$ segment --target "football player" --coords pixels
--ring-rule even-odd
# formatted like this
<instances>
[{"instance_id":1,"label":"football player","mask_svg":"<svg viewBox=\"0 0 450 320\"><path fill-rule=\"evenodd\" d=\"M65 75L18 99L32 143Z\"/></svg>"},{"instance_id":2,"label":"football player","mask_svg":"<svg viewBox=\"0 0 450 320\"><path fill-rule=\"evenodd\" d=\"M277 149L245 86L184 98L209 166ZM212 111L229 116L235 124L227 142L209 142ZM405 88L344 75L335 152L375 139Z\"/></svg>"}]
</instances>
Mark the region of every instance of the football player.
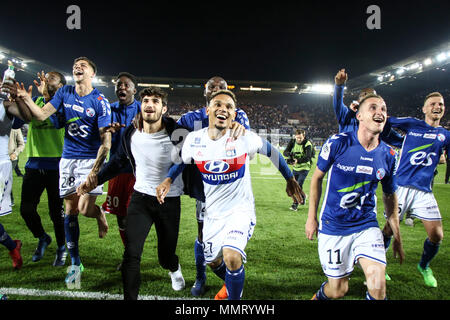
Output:
<instances>
[{"instance_id":1,"label":"football player","mask_svg":"<svg viewBox=\"0 0 450 320\"><path fill-rule=\"evenodd\" d=\"M247 258L245 248L253 233L256 223L254 199L252 190L249 164L251 159L257 152L268 156L287 181L286 193L300 203L304 203L305 195L298 184L282 155L266 141L251 131L234 140L229 129L236 114L236 99L233 93L227 90L219 90L211 95L206 112L209 118L209 127L190 133L183 145L182 154L183 162L187 164L194 163L200 171L204 186L206 208L205 212L203 230L204 255L206 263L210 266L216 275L225 281L228 300L239 300L242 296L245 277L244 264ZM160 202L164 204L164 198L170 190L170 186L175 177L170 172L168 177L157 189L157 196Z\"/></svg>"},{"instance_id":2,"label":"football player","mask_svg":"<svg viewBox=\"0 0 450 320\"><path fill-rule=\"evenodd\" d=\"M111 123L111 111L109 102L101 92L92 86L92 82L97 72L97 68L94 62L85 57L80 57L74 60L72 71L75 86L67 85L60 88L49 102L45 104L42 108L35 104L26 91L22 89L18 90L18 96L23 99L33 115L38 120L43 121L56 112L62 114L65 125L64 148L59 166L60 172L60 197L64 198L65 210L65 230L67 246L71 257L72 265L65 280L69 289L78 288L81 284L80 280L81 274L84 269L78 249L78 243L80 235L78 220L78 214L97 220L100 238L104 238L108 230L108 225L105 215L95 203L97 196L103 194L103 185L99 186L89 194L78 196L75 189L90 175L96 175L105 161L111 146L111 133L108 129Z\"/></svg>"},{"instance_id":3,"label":"football player","mask_svg":"<svg viewBox=\"0 0 450 320\"><path fill-rule=\"evenodd\" d=\"M380 96L368 95L361 100L356 117L359 122L358 130L335 135L328 139L323 146L319 155L316 169L311 180L309 210L305 230L307 238L311 241L318 233L318 248L320 261L323 271L328 278L313 297L313 300L323 300L341 298L347 293L349 277L353 270L355 263L359 263L365 273L367 285L366 300L386 299L385 272L386 259L382 234L378 224L376 206L377 202L376 191L379 181L383 189L383 198L388 220L394 233L394 256L399 255L401 263L404 256L399 228L395 176L395 152L379 139L387 118L386 104ZM317 212L322 190L322 181L328 171L328 180L319 223L317 217Z\"/></svg>"},{"instance_id":4,"label":"football player","mask_svg":"<svg viewBox=\"0 0 450 320\"><path fill-rule=\"evenodd\" d=\"M424 243L422 256L417 268L423 276L426 285L430 287L437 287L437 281L429 265L438 252L443 236L442 219L437 202L432 191L432 184L435 170L439 162L444 149L448 149L450 145L450 132L439 125L445 112L444 97L438 92L433 92L426 96L422 109L425 116L424 121L413 118L401 118L389 117L388 125L403 130L406 134L396 175L399 187L397 191L399 206L400 222L408 214L412 217L420 219L428 236ZM383 231L386 249L388 248L392 234L392 225L387 223Z\"/></svg>"}]
</instances>

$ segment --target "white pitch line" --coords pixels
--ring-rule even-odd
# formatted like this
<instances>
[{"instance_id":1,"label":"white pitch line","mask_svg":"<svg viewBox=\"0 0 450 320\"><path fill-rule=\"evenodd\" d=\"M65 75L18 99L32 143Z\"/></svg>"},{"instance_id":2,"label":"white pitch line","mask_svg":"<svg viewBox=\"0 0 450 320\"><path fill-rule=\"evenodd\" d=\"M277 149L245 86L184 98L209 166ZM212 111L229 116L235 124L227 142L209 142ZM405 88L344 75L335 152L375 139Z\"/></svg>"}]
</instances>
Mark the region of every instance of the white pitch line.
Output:
<instances>
[{"instance_id":1,"label":"white pitch line","mask_svg":"<svg viewBox=\"0 0 450 320\"><path fill-rule=\"evenodd\" d=\"M62 291L40 290L36 289L16 288L0 288L0 294L12 295L27 296L54 297L77 298L85 299L104 300L123 300L123 294L112 294L100 292L67 291ZM181 297L183 298L175 297L169 297L150 295L139 295L138 300L210 300L208 299L201 299L191 298Z\"/></svg>"}]
</instances>

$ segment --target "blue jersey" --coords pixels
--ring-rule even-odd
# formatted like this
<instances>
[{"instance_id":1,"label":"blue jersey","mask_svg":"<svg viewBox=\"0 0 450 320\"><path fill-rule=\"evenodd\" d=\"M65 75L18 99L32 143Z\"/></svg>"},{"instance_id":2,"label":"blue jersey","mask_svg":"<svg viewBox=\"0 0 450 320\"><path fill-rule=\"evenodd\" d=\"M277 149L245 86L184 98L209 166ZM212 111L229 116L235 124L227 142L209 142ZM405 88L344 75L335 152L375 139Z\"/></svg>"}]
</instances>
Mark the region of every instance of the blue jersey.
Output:
<instances>
[{"instance_id":1,"label":"blue jersey","mask_svg":"<svg viewBox=\"0 0 450 320\"><path fill-rule=\"evenodd\" d=\"M141 102L134 99L134 102L128 106L120 105L118 101L111 104L111 123L119 123L126 126L120 129L120 131L113 134L112 139L111 152L110 150L111 155L115 154L119 147L120 143L120 137L128 126L131 125L132 121L136 115L140 112L141 108Z\"/></svg>"},{"instance_id":2,"label":"blue jersey","mask_svg":"<svg viewBox=\"0 0 450 320\"><path fill-rule=\"evenodd\" d=\"M397 174L397 179L398 185L412 187L427 192L431 192L432 182L434 176L434 172L439 162L443 149L447 149L450 145L450 132L440 126L435 128L427 124L425 121L409 117L405 118L400 118L390 117L387 124L406 132L396 176Z\"/></svg>"},{"instance_id":3,"label":"blue jersey","mask_svg":"<svg viewBox=\"0 0 450 320\"><path fill-rule=\"evenodd\" d=\"M178 121L178 123L190 131L196 131L209 126L209 119L206 113L206 107L193 111L188 112L181 117ZM239 123L245 127L245 129L250 130L250 126L248 118L246 113L242 109L236 108L236 116L235 121Z\"/></svg>"},{"instance_id":4,"label":"blue jersey","mask_svg":"<svg viewBox=\"0 0 450 320\"><path fill-rule=\"evenodd\" d=\"M371 227L378 227L377 216L377 203L376 190L379 182L381 182L384 194L394 194L396 187L394 172L396 163L395 151L381 140L377 148L369 152L359 143L356 131L334 135L328 139L322 148L316 166L323 172L328 172L328 181L320 215L319 231L324 234L337 235L347 235L361 231Z\"/></svg>"},{"instance_id":5,"label":"blue jersey","mask_svg":"<svg viewBox=\"0 0 450 320\"><path fill-rule=\"evenodd\" d=\"M99 148L101 144L101 140L99 132L99 128L106 127L111 123L111 113L110 104L103 94L95 88L87 96L81 97L76 93L74 86L66 85L59 89L50 102L60 115L64 122L65 126L65 132L63 153L61 158L70 159L95 159Z\"/></svg>"}]
</instances>

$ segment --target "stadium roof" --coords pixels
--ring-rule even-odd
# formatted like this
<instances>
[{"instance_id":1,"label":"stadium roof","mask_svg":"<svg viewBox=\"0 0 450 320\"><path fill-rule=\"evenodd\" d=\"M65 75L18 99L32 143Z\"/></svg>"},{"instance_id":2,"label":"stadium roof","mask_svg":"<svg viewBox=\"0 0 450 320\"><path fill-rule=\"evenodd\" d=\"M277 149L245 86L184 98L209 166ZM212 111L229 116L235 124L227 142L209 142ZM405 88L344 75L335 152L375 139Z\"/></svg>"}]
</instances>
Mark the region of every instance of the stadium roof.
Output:
<instances>
[{"instance_id":1,"label":"stadium roof","mask_svg":"<svg viewBox=\"0 0 450 320\"><path fill-rule=\"evenodd\" d=\"M417 81L402 81L403 86L408 83L412 89L429 82L431 78L420 75L433 70L443 71L438 81L449 81L450 63L450 41L439 46L419 53L390 65L378 69L358 77L349 79L347 83L347 92L355 94L362 88L375 87L382 85L391 85L394 81L412 79ZM316 83L313 78L307 83L241 80L231 80L227 79L230 89L238 91L284 93L318 93L331 94L334 81L332 77L328 83ZM61 70L6 47L0 44L0 64L12 63L18 71L22 71L32 76L41 71L55 70L65 75L70 84L71 78L71 70ZM202 90L208 79L171 78L149 77L139 77L139 87L154 85L173 90L182 90L187 91ZM116 79L116 75L97 75L95 86L113 87ZM323 92L311 92L312 88ZM398 70L404 70L403 74L399 74ZM409 68L415 64L416 68Z\"/></svg>"}]
</instances>

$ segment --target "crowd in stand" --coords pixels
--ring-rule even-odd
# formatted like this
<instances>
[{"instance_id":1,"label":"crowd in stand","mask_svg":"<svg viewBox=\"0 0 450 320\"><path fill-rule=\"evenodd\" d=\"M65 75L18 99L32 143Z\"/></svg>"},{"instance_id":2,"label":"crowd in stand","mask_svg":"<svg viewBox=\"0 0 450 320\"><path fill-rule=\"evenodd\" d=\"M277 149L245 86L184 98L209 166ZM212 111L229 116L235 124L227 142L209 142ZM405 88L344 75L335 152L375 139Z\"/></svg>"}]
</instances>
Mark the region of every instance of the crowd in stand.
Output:
<instances>
[{"instance_id":1,"label":"crowd in stand","mask_svg":"<svg viewBox=\"0 0 450 320\"><path fill-rule=\"evenodd\" d=\"M243 103L238 106L248 114L251 127L256 131L265 130L269 133L276 129L282 134L292 134L296 128L303 128L307 133L308 137L315 138L325 139L338 132L338 124L333 109L331 97L324 102L322 99L315 103L292 105L283 104L277 105L270 105L258 103ZM430 92L425 90L424 92L418 92L408 95L398 95L391 97L384 97L388 106L388 114L391 116L410 116L422 119L423 117L422 111L423 99ZM189 111L197 110L203 107L205 103L199 102L194 103L187 101L174 101L169 104L170 115L181 115ZM439 91L444 95L445 101L450 101L450 89L443 89ZM444 127L450 128L450 117L445 116L441 122ZM348 105L352 102L350 96L343 101Z\"/></svg>"}]
</instances>

